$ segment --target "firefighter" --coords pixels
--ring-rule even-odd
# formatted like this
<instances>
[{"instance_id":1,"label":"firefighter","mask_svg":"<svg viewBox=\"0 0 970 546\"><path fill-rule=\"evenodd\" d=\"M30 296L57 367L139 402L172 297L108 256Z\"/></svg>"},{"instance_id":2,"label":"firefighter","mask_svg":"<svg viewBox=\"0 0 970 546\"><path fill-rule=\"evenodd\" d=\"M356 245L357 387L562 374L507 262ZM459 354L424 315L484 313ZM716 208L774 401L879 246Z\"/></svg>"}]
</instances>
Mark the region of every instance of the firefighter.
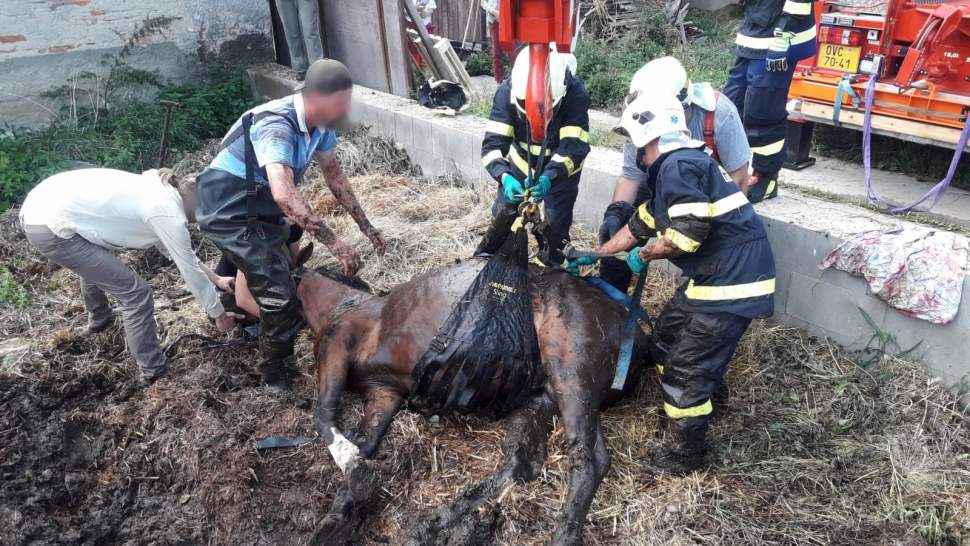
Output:
<instances>
[{"instance_id":1,"label":"firefighter","mask_svg":"<svg viewBox=\"0 0 970 546\"><path fill-rule=\"evenodd\" d=\"M742 117L753 154L753 173L749 182L748 198L753 203L776 196L778 175L786 156L785 142L788 113L786 107L790 85L797 63L816 54L816 30L813 4L811 0L746 0L744 17L732 52L737 58L730 72L724 92L735 105Z\"/></svg>"},{"instance_id":2,"label":"firefighter","mask_svg":"<svg viewBox=\"0 0 970 546\"><path fill-rule=\"evenodd\" d=\"M553 103L553 115L546 129L545 144L531 142L525 107L526 92L530 65L529 50L524 48L518 55L510 77L496 91L481 150L483 165L498 183L497 196L492 206L493 224L479 248L479 252L492 253L500 247L516 215L518 205L523 201L526 187L530 187L530 200L545 203L545 218L549 225L547 236L558 249L569 239L569 231L573 218L573 207L578 194L581 170L590 148L588 142L590 97L584 86L575 76L575 56L550 52L549 65ZM544 151L542 172L534 172Z\"/></svg>"},{"instance_id":3,"label":"firefighter","mask_svg":"<svg viewBox=\"0 0 970 546\"><path fill-rule=\"evenodd\" d=\"M632 248L626 261L633 272L640 273L650 260L666 259L681 269L687 279L657 318L651 341L651 350L661 376L664 406L669 422L663 443L650 449L648 468L681 475L702 467L706 432L713 407L711 399L723 380L726 367L751 319L771 317L774 308L775 264L764 227L753 208L725 170L703 151L704 143L690 139L680 102L668 93L657 93L634 99L624 112L619 126L636 148L637 164L647 171L652 198L638 208L628 225L596 252L613 253Z\"/></svg>"},{"instance_id":4,"label":"firefighter","mask_svg":"<svg viewBox=\"0 0 970 546\"><path fill-rule=\"evenodd\" d=\"M658 88L658 82L663 85L659 89L676 95L683 106L687 126L693 136L703 135L703 140L715 159L720 162L743 193L747 191L749 163L751 152L742 122L732 102L706 82L692 83L680 62L675 57L662 57L649 62L636 72L631 82L627 103L647 92ZM623 148L623 166L614 191L613 201L606 211L599 232L599 243L603 244L617 233L631 219L635 208L645 201L649 194L646 176L636 164L636 149L628 142ZM604 259L600 265L600 276L621 291L627 292L632 275L628 267L619 259Z\"/></svg>"},{"instance_id":5,"label":"firefighter","mask_svg":"<svg viewBox=\"0 0 970 546\"><path fill-rule=\"evenodd\" d=\"M291 223L304 229L325 245L342 264L346 275L355 275L361 266L360 257L353 248L341 241L305 201L296 187L313 160L319 164L328 187L370 240L379 255L384 253L386 241L365 215L335 155L336 137L333 128L347 116L351 108L352 78L346 67L336 60L319 60L310 65L304 82L296 87L298 93L265 104L245 113L225 137L213 162L198 178L198 220L201 230L246 277L249 289L259 308L261 324L259 335L259 367L263 382L273 393L290 390L285 365L293 356L295 338L303 324L302 308L290 270L286 249Z\"/></svg>"}]
</instances>

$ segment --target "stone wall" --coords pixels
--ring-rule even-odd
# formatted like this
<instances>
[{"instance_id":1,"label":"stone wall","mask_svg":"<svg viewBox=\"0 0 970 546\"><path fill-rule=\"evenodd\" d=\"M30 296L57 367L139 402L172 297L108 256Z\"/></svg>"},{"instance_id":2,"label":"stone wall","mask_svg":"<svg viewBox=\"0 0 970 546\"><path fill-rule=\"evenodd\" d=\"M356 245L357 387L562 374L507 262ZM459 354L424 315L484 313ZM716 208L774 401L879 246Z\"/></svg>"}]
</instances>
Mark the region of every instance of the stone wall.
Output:
<instances>
[{"instance_id":1,"label":"stone wall","mask_svg":"<svg viewBox=\"0 0 970 546\"><path fill-rule=\"evenodd\" d=\"M239 66L254 62L274 59L269 0L170 0L163 2L143 0L4 0L0 4L0 119L11 125L38 125L60 110L59 102L39 97L43 91L71 83L78 74L86 71L104 74L107 70L99 64L104 54L118 52L124 42L147 17L167 16L180 18L166 32L141 40L130 58L130 65L140 68L159 71L165 83L179 83L203 79L215 66ZM149 94L151 89L142 89L135 92Z\"/></svg>"},{"instance_id":2,"label":"stone wall","mask_svg":"<svg viewBox=\"0 0 970 546\"><path fill-rule=\"evenodd\" d=\"M864 280L837 270L819 271L818 265L824 256L853 235L868 230L886 230L906 222L852 205L830 202L782 190L781 197L755 206L768 232L776 260L777 274L775 322L789 324L844 346L862 348L870 341L873 331L859 310L864 311L882 331L895 336L902 348L907 349L922 342L914 356L921 359L928 371L952 385L970 374L970 307L964 303L954 323L938 325L904 315L875 297ZM480 148L487 120L471 116L444 117L436 115L412 101L356 86L353 121L370 127L371 132L391 137L406 150L413 163L420 165L427 176L457 171L471 184L495 184L480 162ZM595 146L585 162L575 210L576 219L596 229L611 199L622 161L621 153ZM291 91L293 83L260 74L253 74L255 88L263 94L277 96ZM676 275L680 271L665 262L652 264ZM970 295L970 280L968 276L963 292Z\"/></svg>"}]
</instances>

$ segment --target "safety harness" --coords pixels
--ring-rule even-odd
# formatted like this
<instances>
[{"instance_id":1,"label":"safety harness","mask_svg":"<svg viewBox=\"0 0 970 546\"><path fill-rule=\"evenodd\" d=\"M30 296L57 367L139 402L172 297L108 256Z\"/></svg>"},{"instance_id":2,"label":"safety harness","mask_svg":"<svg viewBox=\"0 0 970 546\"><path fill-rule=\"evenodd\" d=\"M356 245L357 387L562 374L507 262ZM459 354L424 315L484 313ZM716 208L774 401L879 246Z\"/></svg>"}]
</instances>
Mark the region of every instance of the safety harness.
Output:
<instances>
[{"instance_id":1,"label":"safety harness","mask_svg":"<svg viewBox=\"0 0 970 546\"><path fill-rule=\"evenodd\" d=\"M705 144L712 152L711 157L719 163L721 162L716 148L714 135L715 121L715 114L717 101L721 92L714 90L715 100L715 108L709 111L705 109L705 119L703 135Z\"/></svg>"}]
</instances>

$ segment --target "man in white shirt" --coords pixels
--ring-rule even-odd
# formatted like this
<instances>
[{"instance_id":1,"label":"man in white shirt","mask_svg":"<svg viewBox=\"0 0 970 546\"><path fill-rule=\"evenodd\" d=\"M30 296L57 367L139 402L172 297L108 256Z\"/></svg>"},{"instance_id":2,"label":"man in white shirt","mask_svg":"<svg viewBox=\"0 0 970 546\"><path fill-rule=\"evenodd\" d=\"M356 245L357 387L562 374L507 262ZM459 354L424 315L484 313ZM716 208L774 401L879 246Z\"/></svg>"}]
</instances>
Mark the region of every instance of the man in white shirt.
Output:
<instances>
[{"instance_id":1,"label":"man in white shirt","mask_svg":"<svg viewBox=\"0 0 970 546\"><path fill-rule=\"evenodd\" d=\"M98 333L110 326L115 318L105 293L115 296L122 311L127 343L141 370L141 383L146 386L159 378L170 374L166 358L160 350L155 329L153 296L147 283L113 255L112 251L155 247L174 261L194 296L223 333L231 330L239 316L224 310L215 288L231 291L233 278L217 276L196 258L186 223L195 221L195 177L179 180L170 169L152 170L139 174L109 169L84 169L57 174L43 181L29 193L20 211L20 216L28 241L48 259L77 273L81 278L81 287L90 332Z\"/></svg>"}]
</instances>

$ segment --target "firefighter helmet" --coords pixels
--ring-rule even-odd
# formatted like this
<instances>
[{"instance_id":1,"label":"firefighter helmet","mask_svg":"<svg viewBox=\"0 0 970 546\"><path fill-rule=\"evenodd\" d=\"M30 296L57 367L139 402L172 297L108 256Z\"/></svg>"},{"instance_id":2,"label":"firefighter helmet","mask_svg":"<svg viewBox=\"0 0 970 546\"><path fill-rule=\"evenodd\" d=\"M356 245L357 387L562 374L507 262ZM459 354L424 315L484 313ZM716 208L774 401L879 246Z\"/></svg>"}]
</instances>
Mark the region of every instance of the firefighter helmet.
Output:
<instances>
[{"instance_id":1,"label":"firefighter helmet","mask_svg":"<svg viewBox=\"0 0 970 546\"><path fill-rule=\"evenodd\" d=\"M627 97L626 104L630 104L635 99L645 93L652 91L666 91L676 96L685 109L691 104L693 96L692 85L683 66L676 58L668 56L655 59L647 63L636 72L630 84L630 93Z\"/></svg>"},{"instance_id":2,"label":"firefighter helmet","mask_svg":"<svg viewBox=\"0 0 970 546\"><path fill-rule=\"evenodd\" d=\"M656 139L660 139L659 146L662 154L680 148L705 146L703 142L692 140L686 124L684 110L678 99L667 92L652 91L642 94L626 106L619 124L615 131L629 138L636 148L643 148Z\"/></svg>"}]
</instances>

